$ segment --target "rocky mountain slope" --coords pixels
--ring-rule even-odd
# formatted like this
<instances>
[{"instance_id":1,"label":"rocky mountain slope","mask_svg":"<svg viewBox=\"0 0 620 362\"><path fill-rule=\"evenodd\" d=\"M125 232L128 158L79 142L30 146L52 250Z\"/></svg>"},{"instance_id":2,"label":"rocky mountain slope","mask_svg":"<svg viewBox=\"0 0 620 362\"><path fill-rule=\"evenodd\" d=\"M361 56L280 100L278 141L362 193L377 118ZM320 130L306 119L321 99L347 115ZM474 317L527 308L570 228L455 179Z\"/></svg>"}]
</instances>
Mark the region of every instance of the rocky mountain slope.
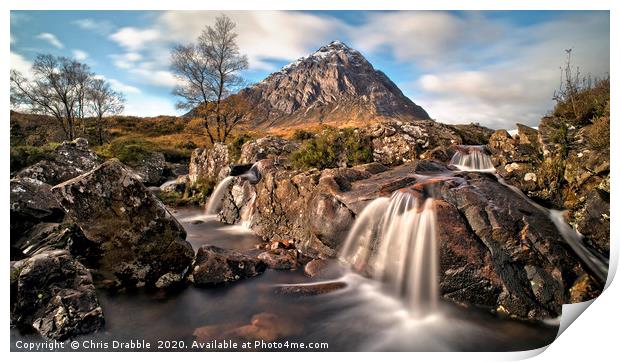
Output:
<instances>
[{"instance_id":1,"label":"rocky mountain slope","mask_svg":"<svg viewBox=\"0 0 620 362\"><path fill-rule=\"evenodd\" d=\"M269 76L261 82L239 92L235 97L241 97L249 106L250 111L245 117L245 123L252 128L271 128L325 124L340 126L357 126L387 119L412 120L430 119L427 112L404 95L398 87L382 72L374 68L361 53L338 41L334 41L306 57L301 58Z\"/></svg>"}]
</instances>

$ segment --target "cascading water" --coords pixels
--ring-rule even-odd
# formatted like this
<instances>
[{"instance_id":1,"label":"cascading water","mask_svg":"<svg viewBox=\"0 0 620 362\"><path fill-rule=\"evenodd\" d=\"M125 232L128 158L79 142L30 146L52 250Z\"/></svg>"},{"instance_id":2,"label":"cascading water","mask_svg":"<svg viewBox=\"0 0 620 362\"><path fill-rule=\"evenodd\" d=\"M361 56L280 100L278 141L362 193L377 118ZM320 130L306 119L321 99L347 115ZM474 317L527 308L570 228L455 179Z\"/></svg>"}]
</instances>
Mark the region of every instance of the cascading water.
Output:
<instances>
[{"instance_id":1,"label":"cascading water","mask_svg":"<svg viewBox=\"0 0 620 362\"><path fill-rule=\"evenodd\" d=\"M607 259L594 250L586 246L583 240L583 236L570 226L564 218L562 211L549 209L542 206L533 201L528 197L517 187L509 184L502 178L498 175L496 175L497 180L502 184L527 201L532 205L547 215L554 224L562 237L588 269L593 272L597 279L603 282L606 280L608 273L608 267L609 263Z\"/></svg>"},{"instance_id":2,"label":"cascading water","mask_svg":"<svg viewBox=\"0 0 620 362\"><path fill-rule=\"evenodd\" d=\"M432 199L421 200L412 193L399 191L394 193L391 198L379 198L370 203L359 216L349 234L340 255L341 259L351 264L355 271L368 275L381 282L386 290L391 294L402 298L413 316L418 318L431 314L436 311L438 299L438 254L436 220Z\"/></svg>"},{"instance_id":3,"label":"cascading water","mask_svg":"<svg viewBox=\"0 0 620 362\"><path fill-rule=\"evenodd\" d=\"M489 156L485 152L483 146L459 146L452 158L449 164L456 166L459 170L466 171L491 172L495 172L495 169Z\"/></svg>"},{"instance_id":4,"label":"cascading water","mask_svg":"<svg viewBox=\"0 0 620 362\"><path fill-rule=\"evenodd\" d=\"M220 211L225 193L228 189L231 183L234 181L235 177L233 176L227 176L218 184L213 192L209 198L207 205L205 210L207 214L216 214Z\"/></svg>"}]
</instances>

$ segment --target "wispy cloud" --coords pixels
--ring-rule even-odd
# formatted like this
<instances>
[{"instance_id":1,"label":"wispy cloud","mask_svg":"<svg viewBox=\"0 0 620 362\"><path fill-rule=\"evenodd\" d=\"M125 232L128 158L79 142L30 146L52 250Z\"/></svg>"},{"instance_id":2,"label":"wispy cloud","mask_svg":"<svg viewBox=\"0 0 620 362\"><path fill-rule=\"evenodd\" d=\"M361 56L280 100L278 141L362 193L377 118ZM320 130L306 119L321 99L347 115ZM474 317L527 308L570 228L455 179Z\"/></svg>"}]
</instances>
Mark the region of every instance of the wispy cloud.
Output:
<instances>
[{"instance_id":1,"label":"wispy cloud","mask_svg":"<svg viewBox=\"0 0 620 362\"><path fill-rule=\"evenodd\" d=\"M82 50L78 49L73 49L72 52L73 58L74 58L79 61L83 61L87 59L88 57L88 53Z\"/></svg>"},{"instance_id":2,"label":"wispy cloud","mask_svg":"<svg viewBox=\"0 0 620 362\"><path fill-rule=\"evenodd\" d=\"M162 39L159 31L152 29L139 29L131 27L125 27L110 35L110 38L124 47L131 51L135 51L139 50L149 43Z\"/></svg>"},{"instance_id":3,"label":"wispy cloud","mask_svg":"<svg viewBox=\"0 0 620 362\"><path fill-rule=\"evenodd\" d=\"M47 42L51 45L59 49L63 49L64 48L64 44L53 34L49 33L40 33L36 38Z\"/></svg>"},{"instance_id":4,"label":"wispy cloud","mask_svg":"<svg viewBox=\"0 0 620 362\"><path fill-rule=\"evenodd\" d=\"M100 21L89 18L83 18L85 19L80 19L73 22L73 24L84 30L92 31L99 34L104 35L109 34L113 32L114 26L111 22L107 21Z\"/></svg>"}]
</instances>

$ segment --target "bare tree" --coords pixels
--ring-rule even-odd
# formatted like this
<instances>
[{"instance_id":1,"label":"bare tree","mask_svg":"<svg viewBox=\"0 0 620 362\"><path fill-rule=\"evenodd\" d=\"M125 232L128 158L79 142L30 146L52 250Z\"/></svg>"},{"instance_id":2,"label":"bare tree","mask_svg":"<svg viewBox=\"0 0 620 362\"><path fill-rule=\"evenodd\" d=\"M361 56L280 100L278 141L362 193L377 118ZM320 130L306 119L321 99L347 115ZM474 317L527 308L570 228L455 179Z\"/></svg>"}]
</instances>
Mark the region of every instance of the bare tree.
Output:
<instances>
[{"instance_id":1,"label":"bare tree","mask_svg":"<svg viewBox=\"0 0 620 362\"><path fill-rule=\"evenodd\" d=\"M173 93L183 99L176 106L181 109L191 110L193 115L204 120L206 132L211 142L225 142L232 130L241 120L238 109L234 109L233 105L238 105L238 101L230 101L224 102L229 96L237 91L244 83L239 73L248 67L248 61L246 56L241 54L236 41L237 35L234 30L236 25L232 20L224 15L217 17L214 27L208 26L203 30L196 43L178 46L173 49L171 56L172 60L171 69L182 84L174 89Z\"/></svg>"},{"instance_id":2,"label":"bare tree","mask_svg":"<svg viewBox=\"0 0 620 362\"><path fill-rule=\"evenodd\" d=\"M12 105L24 106L33 113L46 114L54 117L58 121L64 132L67 139L72 140L76 137L75 127L76 117L78 121L83 115L80 107L80 100L82 96L84 86L92 75L88 66L66 57L56 57L49 55L37 55L32 67L32 80L28 79L17 71L11 70L10 74L11 94L11 101Z\"/></svg>"},{"instance_id":3,"label":"bare tree","mask_svg":"<svg viewBox=\"0 0 620 362\"><path fill-rule=\"evenodd\" d=\"M99 144L103 145L104 139L103 135L105 126L104 117L121 113L124 109L125 98L123 94L115 91L111 88L110 84L103 79L99 78L95 78L90 81L86 92L86 98L91 112L96 123L96 130Z\"/></svg>"}]
</instances>

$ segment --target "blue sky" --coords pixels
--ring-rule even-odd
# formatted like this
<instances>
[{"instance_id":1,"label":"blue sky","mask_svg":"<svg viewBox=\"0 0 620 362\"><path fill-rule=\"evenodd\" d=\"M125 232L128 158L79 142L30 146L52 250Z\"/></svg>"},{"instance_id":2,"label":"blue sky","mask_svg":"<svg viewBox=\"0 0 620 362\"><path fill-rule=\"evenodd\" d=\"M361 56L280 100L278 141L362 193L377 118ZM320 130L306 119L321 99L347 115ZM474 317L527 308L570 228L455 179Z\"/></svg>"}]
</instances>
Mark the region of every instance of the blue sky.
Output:
<instances>
[{"instance_id":1,"label":"blue sky","mask_svg":"<svg viewBox=\"0 0 620 362\"><path fill-rule=\"evenodd\" d=\"M244 12L224 12L237 22L241 51L249 56L250 68L243 74L249 82L256 82L288 63L315 50L332 40L337 39L362 52L375 67L383 71L415 102L424 107L433 118L446 123L478 122L494 128L513 128L515 122L537 125L541 116L552 107L552 95L559 82L559 67L565 61L564 49L573 48L573 64L580 66L582 73L603 76L609 72L609 13L590 11L435 11L431 12L411 11L394 12L360 11L248 11ZM141 116L183 113L175 109L171 91L176 81L168 69L169 51L174 44L193 42L204 26L212 23L221 12L201 11L12 11L11 16L11 67L26 73L35 56L40 53L70 56L89 64L95 72L109 80L116 89L123 92L127 99L126 113Z\"/></svg>"}]
</instances>

